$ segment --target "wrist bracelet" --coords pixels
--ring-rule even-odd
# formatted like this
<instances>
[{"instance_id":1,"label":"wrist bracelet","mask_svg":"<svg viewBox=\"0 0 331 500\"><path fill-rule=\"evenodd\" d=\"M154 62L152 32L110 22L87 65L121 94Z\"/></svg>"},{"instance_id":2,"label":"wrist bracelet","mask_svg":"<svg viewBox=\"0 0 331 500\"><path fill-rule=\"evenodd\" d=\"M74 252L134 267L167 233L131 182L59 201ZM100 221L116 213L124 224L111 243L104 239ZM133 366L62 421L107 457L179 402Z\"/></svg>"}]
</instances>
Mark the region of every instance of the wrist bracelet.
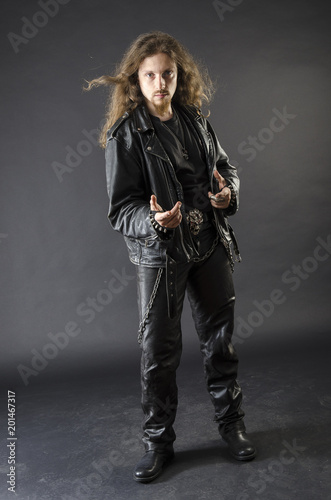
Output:
<instances>
[{"instance_id":1,"label":"wrist bracelet","mask_svg":"<svg viewBox=\"0 0 331 500\"><path fill-rule=\"evenodd\" d=\"M236 194L235 194L233 186L231 184L227 184L226 188L227 187L229 188L231 192L231 196L230 205L234 205L236 200Z\"/></svg>"},{"instance_id":2,"label":"wrist bracelet","mask_svg":"<svg viewBox=\"0 0 331 500\"><path fill-rule=\"evenodd\" d=\"M151 211L149 215L151 223L153 227L157 232L162 233L164 234L168 232L168 229L165 227L160 225L156 219L155 220L155 215L156 213L160 213L162 212L152 211Z\"/></svg>"}]
</instances>

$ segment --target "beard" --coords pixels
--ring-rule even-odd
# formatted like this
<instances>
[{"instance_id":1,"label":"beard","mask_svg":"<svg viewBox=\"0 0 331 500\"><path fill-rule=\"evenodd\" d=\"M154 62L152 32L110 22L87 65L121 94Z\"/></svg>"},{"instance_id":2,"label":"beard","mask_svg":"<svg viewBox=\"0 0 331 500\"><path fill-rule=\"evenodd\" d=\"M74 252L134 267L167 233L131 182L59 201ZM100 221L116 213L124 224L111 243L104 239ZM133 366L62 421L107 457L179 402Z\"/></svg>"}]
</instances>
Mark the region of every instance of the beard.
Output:
<instances>
[{"instance_id":1,"label":"beard","mask_svg":"<svg viewBox=\"0 0 331 500\"><path fill-rule=\"evenodd\" d=\"M167 95L166 97L162 99L160 103L153 103L155 109L157 113L161 116L163 116L168 112L171 101L171 99L170 95Z\"/></svg>"}]
</instances>

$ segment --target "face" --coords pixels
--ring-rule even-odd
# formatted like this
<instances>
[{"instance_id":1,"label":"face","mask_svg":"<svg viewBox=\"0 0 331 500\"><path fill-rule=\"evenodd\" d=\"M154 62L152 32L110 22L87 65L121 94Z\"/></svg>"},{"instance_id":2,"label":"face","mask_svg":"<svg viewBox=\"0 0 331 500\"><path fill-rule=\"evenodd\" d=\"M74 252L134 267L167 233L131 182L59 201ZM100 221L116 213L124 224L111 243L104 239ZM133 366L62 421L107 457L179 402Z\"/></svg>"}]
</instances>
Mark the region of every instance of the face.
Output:
<instances>
[{"instance_id":1,"label":"face","mask_svg":"<svg viewBox=\"0 0 331 500\"><path fill-rule=\"evenodd\" d=\"M157 116L164 116L169 113L171 113L171 100L176 90L177 84L177 67L173 60L165 53L158 53L143 60L139 67L138 74L138 79L141 91L145 99L146 104L150 113Z\"/></svg>"}]
</instances>

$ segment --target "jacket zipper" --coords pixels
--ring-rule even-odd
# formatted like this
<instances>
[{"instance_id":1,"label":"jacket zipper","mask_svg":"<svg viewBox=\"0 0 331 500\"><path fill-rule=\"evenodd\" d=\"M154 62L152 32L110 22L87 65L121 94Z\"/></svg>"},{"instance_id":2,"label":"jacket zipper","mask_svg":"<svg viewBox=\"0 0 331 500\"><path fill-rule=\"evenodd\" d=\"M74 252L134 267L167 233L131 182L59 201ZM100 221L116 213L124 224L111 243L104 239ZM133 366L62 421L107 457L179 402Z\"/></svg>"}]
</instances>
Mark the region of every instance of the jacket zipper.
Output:
<instances>
[{"instance_id":1,"label":"jacket zipper","mask_svg":"<svg viewBox=\"0 0 331 500\"><path fill-rule=\"evenodd\" d=\"M181 245L184 252L188 261L188 263L191 259L189 254L186 249L184 242L183 233L181 225L179 224L178 228L179 230ZM170 188L167 176L164 171L164 169L163 165L162 165L164 177L165 177L167 187L170 199L173 205L174 206L176 202L173 199ZM171 167L172 169L173 167L170 161Z\"/></svg>"},{"instance_id":2,"label":"jacket zipper","mask_svg":"<svg viewBox=\"0 0 331 500\"><path fill-rule=\"evenodd\" d=\"M231 261L233 260L229 242L226 238L224 234L223 228L221 226L219 222L217 213L216 209L212 206L215 221L217 230L220 236L222 242L226 249ZM214 179L213 177L214 165L211 165L209 152L206 147L206 144L204 140L202 140L203 147L205 151L206 158L208 167L211 168L210 177L210 187L212 191L213 185ZM206 130L206 132L210 146L212 150L213 164L215 160L215 155L214 146L213 142L211 138L210 132ZM197 129L197 131L199 137L199 132Z\"/></svg>"},{"instance_id":3,"label":"jacket zipper","mask_svg":"<svg viewBox=\"0 0 331 500\"><path fill-rule=\"evenodd\" d=\"M155 156L162 160L161 164L163 173L165 179L169 197L173 206L174 206L176 202L174 200L172 196L168 180L168 178L164 170L163 159L163 158L158 155L154 153L153 153ZM191 259L191 258L185 246L184 241L182 228L180 224L179 224L178 228L179 230L181 246L186 256L188 263ZM174 177L176 177L173 167L173 166L169 158L167 156L170 166L173 171Z\"/></svg>"}]
</instances>

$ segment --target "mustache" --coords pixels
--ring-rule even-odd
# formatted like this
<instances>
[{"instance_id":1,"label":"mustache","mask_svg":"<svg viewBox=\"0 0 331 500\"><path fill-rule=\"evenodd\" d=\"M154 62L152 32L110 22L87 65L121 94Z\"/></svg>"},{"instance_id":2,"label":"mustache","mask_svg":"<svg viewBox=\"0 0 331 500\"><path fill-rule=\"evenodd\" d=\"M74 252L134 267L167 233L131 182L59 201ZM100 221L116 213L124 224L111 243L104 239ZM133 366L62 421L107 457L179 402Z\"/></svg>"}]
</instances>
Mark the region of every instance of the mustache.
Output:
<instances>
[{"instance_id":1,"label":"mustache","mask_svg":"<svg viewBox=\"0 0 331 500\"><path fill-rule=\"evenodd\" d=\"M155 96L160 94L163 95L169 95L169 92L165 90L159 90L155 92L154 93L153 95Z\"/></svg>"}]
</instances>

